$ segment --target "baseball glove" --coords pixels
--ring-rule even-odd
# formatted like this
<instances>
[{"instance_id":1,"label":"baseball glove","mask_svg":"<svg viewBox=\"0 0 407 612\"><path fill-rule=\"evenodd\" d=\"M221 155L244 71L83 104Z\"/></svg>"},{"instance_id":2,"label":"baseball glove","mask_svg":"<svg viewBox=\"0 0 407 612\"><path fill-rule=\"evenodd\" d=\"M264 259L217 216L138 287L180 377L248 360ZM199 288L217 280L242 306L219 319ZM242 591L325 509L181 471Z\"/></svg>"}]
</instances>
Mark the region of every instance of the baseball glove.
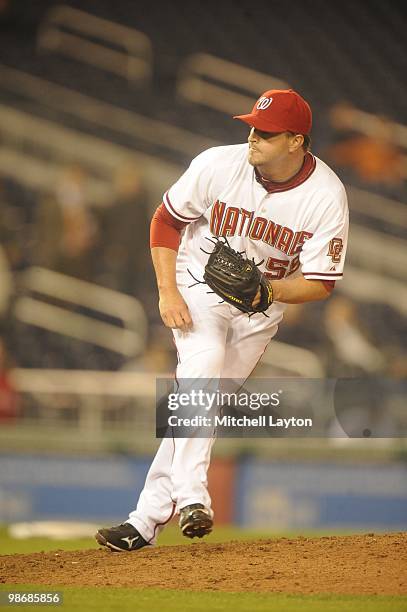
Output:
<instances>
[{"instance_id":1,"label":"baseball glove","mask_svg":"<svg viewBox=\"0 0 407 612\"><path fill-rule=\"evenodd\" d=\"M273 295L272 288L265 276L260 271L253 259L251 260L231 248L227 240L216 239L215 247L211 253L205 267L204 280L211 289L225 301L233 305L241 311L250 315L261 312L265 312L273 302ZM259 289L261 293L260 302L254 307L253 302Z\"/></svg>"}]
</instances>

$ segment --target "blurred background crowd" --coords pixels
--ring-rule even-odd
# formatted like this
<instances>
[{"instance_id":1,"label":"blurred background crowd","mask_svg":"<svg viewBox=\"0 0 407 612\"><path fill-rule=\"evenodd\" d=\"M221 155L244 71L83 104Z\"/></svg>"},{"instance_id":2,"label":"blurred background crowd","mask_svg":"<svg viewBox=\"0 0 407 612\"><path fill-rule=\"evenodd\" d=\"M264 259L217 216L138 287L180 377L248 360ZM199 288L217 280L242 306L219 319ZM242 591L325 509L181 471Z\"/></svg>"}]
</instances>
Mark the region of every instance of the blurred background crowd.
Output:
<instances>
[{"instance_id":1,"label":"blurred background crowd","mask_svg":"<svg viewBox=\"0 0 407 612\"><path fill-rule=\"evenodd\" d=\"M403 378L407 370L405 347L407 301L404 284L407 268L404 238L407 221L406 193L407 159L405 11L400 3L358 0L340 3L319 0L289 3L259 1L187 2L178 10L170 2L155 6L145 0L112 3L107 0L31 0L0 0L0 420L35 411L30 374L38 370L138 371L153 374L171 372L177 362L170 334L160 322L148 245L149 220L163 193L197 153L211 145L243 142L247 136L245 129L230 117L249 108L259 92L267 88L291 86L300 91L314 109L313 152L333 166L348 188L352 227L346 274L327 303L290 307L277 337L281 349L288 350L285 361L272 351L261 373L318 377L366 376Z\"/></svg>"},{"instance_id":2,"label":"blurred background crowd","mask_svg":"<svg viewBox=\"0 0 407 612\"><path fill-rule=\"evenodd\" d=\"M332 166L346 185L350 205L351 229L345 276L327 302L289 307L276 339L269 346L257 368L257 378L295 377L297 410L323 418L325 438L222 439L217 442L208 480L217 522L272 529L381 529L397 531L406 528L405 432L407 428L405 402L406 371L407 263L405 240L407 224L406 8L397 0L257 0L196 0L156 3L144 0L0 0L0 522L76 519L118 522L137 499L155 448L155 386L157 376L172 375L177 361L171 334L161 323L148 243L149 221L163 194L199 152L212 146L245 142L248 130L231 116L248 111L262 90L294 87L309 101L314 111L313 152ZM305 378L319 380L319 405L307 395ZM345 397L340 415L331 395L330 379L341 379L334 390Z\"/></svg>"}]
</instances>

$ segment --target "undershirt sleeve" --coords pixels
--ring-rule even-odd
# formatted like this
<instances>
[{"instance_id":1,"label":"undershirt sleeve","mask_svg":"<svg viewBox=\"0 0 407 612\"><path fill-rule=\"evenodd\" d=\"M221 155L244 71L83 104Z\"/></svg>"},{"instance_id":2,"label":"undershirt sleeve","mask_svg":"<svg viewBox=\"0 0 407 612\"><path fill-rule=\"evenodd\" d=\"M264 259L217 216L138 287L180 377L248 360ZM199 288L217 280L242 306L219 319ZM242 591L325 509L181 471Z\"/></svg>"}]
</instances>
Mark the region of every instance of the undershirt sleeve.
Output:
<instances>
[{"instance_id":1,"label":"undershirt sleeve","mask_svg":"<svg viewBox=\"0 0 407 612\"><path fill-rule=\"evenodd\" d=\"M162 202L157 208L153 216L150 227L150 247L165 247L173 250L178 251L181 238L181 232L188 223L180 221L170 214Z\"/></svg>"}]
</instances>

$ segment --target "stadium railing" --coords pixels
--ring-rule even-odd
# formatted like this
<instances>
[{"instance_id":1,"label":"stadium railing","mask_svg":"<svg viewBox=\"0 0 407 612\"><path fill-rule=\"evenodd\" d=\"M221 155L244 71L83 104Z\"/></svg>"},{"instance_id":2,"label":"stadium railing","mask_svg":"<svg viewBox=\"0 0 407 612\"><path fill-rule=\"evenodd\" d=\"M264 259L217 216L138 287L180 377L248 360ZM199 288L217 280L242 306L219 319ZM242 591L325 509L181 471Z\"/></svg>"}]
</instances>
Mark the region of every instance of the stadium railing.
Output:
<instances>
[{"instance_id":1,"label":"stadium railing","mask_svg":"<svg viewBox=\"0 0 407 612\"><path fill-rule=\"evenodd\" d=\"M187 57L181 65L178 75L177 90L178 95L191 102L198 103L228 114L238 114L242 108L250 108L259 92L274 88L281 89L289 87L288 83L272 75L260 72L209 54L199 53Z\"/></svg>"},{"instance_id":2,"label":"stadium railing","mask_svg":"<svg viewBox=\"0 0 407 612\"><path fill-rule=\"evenodd\" d=\"M58 5L48 10L38 31L37 42L38 49L43 52L56 52L78 61L92 65L132 81L150 81L152 76L152 45L147 35L135 29L96 16L78 9L65 5Z\"/></svg>"},{"instance_id":3,"label":"stadium railing","mask_svg":"<svg viewBox=\"0 0 407 612\"><path fill-rule=\"evenodd\" d=\"M133 358L141 354L145 349L147 333L147 319L141 303L131 296L41 267L32 267L19 275L20 290L25 293L17 297L13 306L13 313L16 318L24 323L84 341L116 352L129 358ZM88 310L105 315L118 323L97 320ZM86 312L73 312L67 309L66 304L84 308ZM50 298L58 301L61 305L46 302Z\"/></svg>"}]
</instances>

